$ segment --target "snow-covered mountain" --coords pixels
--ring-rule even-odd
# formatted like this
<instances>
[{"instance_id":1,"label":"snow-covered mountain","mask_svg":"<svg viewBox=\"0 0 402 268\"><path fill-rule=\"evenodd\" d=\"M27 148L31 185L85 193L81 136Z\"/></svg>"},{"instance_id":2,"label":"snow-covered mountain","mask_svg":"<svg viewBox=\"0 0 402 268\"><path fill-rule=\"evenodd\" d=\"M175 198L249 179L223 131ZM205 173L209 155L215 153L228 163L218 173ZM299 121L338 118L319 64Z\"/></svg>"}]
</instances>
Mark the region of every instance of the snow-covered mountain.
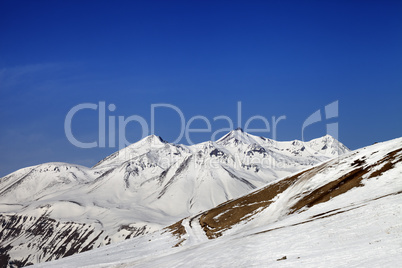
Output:
<instances>
[{"instance_id":1,"label":"snow-covered mountain","mask_svg":"<svg viewBox=\"0 0 402 268\"><path fill-rule=\"evenodd\" d=\"M190 267L335 267L399 267L402 261L402 138L400 138L360 149L280 179L274 180L265 186L234 200L230 200L211 209L183 219L162 230L129 240L65 258L54 262L40 264L39 267L180 267L184 265Z\"/></svg>"},{"instance_id":2,"label":"snow-covered mountain","mask_svg":"<svg viewBox=\"0 0 402 268\"><path fill-rule=\"evenodd\" d=\"M0 220L1 224L0 260L3 264L11 261L20 265L48 261L130 238L160 229L180 219L212 208L228 200L238 197L279 178L310 167L321 162L348 152L346 147L330 136L326 136L307 142L296 141L280 142L261 137L254 136L237 129L229 133L216 142L206 142L190 146L171 144L154 135L149 136L107 157L91 168L63 163L48 163L22 169L0 179Z\"/></svg>"}]
</instances>

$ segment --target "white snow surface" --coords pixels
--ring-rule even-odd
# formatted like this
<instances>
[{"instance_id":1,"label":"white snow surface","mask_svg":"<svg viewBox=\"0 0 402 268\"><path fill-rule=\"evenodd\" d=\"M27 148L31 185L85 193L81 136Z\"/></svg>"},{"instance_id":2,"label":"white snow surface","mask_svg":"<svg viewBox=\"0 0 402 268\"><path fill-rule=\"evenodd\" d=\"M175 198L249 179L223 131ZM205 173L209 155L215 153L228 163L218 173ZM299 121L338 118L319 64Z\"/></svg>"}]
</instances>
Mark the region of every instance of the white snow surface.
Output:
<instances>
[{"instance_id":1,"label":"white snow surface","mask_svg":"<svg viewBox=\"0 0 402 268\"><path fill-rule=\"evenodd\" d=\"M180 239L167 229L161 230L139 237L55 261L38 265L38 267L225 267L399 267L402 262L402 160L402 138L359 149L318 165L304 172L296 182L275 197L271 205L258 211L250 218L233 225L219 237L215 239L208 239L198 220L201 214L186 218L181 222L187 232ZM350 173L360 165L368 170L363 176L362 185L355 187L324 202L290 213L291 207L298 201L312 193L317 189ZM388 161L392 168L383 169L387 163L382 161L395 151L395 157ZM288 177L269 183L265 188ZM306 181L302 176L309 177Z\"/></svg>"},{"instance_id":2,"label":"white snow surface","mask_svg":"<svg viewBox=\"0 0 402 268\"><path fill-rule=\"evenodd\" d=\"M88 224L100 232L103 231L96 246L122 241L130 235L129 228L139 229L144 228L146 233L158 230L181 219L209 209L228 200L241 196L270 182L343 154L350 150L329 135L307 142L297 141L281 142L248 134L239 129L232 131L216 142L206 142L190 146L167 143L157 136L151 135L107 157L91 168L65 163L47 163L21 169L0 179L0 213L4 216L19 215L38 218L44 215L62 223L71 223ZM29 239L24 237L11 242L15 247L12 256L16 258L30 255L29 261L35 263L42 261L41 254L28 247Z\"/></svg>"}]
</instances>

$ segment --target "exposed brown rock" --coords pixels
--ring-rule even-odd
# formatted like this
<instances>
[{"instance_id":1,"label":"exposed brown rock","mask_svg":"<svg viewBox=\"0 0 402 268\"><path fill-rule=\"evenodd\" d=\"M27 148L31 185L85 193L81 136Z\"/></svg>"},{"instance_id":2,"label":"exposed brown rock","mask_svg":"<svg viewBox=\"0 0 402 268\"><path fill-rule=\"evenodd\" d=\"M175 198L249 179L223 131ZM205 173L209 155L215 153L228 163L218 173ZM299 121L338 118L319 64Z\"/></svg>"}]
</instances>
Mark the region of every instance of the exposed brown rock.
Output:
<instances>
[{"instance_id":1,"label":"exposed brown rock","mask_svg":"<svg viewBox=\"0 0 402 268\"><path fill-rule=\"evenodd\" d=\"M228 201L208 211L201 214L199 221L207 236L211 239L221 236L222 232L230 228L235 224L248 219L261 209L268 207L273 201L274 197L286 190L291 185L295 183L301 176L301 175L308 171L304 171L293 176L269 185L262 189L254 192L235 200Z\"/></svg>"},{"instance_id":2,"label":"exposed brown rock","mask_svg":"<svg viewBox=\"0 0 402 268\"><path fill-rule=\"evenodd\" d=\"M166 229L174 235L180 238L184 235L186 234L186 232L185 228L182 224L183 220L180 220L180 221L173 224L165 228Z\"/></svg>"}]
</instances>

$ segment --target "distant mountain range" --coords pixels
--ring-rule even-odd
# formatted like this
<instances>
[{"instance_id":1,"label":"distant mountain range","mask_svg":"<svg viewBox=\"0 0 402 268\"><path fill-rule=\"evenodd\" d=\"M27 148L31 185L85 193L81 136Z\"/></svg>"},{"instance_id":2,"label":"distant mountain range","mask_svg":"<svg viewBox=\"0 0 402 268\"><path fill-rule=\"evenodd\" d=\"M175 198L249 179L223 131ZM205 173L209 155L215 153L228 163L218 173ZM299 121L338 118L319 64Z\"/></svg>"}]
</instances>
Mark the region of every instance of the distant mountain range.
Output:
<instances>
[{"instance_id":1,"label":"distant mountain range","mask_svg":"<svg viewBox=\"0 0 402 268\"><path fill-rule=\"evenodd\" d=\"M41 264L37 267L223 267L394 267L400 267L402 258L402 137L388 142L380 143L351 152L279 179L275 179L264 186L240 197L223 203L211 209L186 217L163 229L146 235L76 255L53 262ZM315 141L320 144L329 137Z\"/></svg>"},{"instance_id":2,"label":"distant mountain range","mask_svg":"<svg viewBox=\"0 0 402 268\"><path fill-rule=\"evenodd\" d=\"M307 142L297 141L281 142L248 134L237 128L215 142L206 142L190 146L169 143L154 135L149 136L107 157L91 168L65 163L48 163L21 169L0 179L0 263L5 267L9 262L19 266L53 260L159 230L179 220L213 208L224 202L237 198L298 171L307 170L320 163L347 153L349 149L329 135ZM206 232L209 237L216 237L229 228L220 227ZM206 214L202 214L208 227L212 219ZM219 217L219 213L215 213L213 217Z\"/></svg>"}]
</instances>

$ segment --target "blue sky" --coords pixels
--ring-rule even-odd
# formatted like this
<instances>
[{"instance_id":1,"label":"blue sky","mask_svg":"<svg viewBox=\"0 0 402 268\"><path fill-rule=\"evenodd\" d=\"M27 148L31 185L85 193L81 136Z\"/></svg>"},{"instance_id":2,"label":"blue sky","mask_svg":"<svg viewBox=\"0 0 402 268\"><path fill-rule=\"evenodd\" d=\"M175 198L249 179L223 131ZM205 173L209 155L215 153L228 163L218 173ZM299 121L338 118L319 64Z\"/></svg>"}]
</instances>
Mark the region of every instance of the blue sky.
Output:
<instances>
[{"instance_id":1,"label":"blue sky","mask_svg":"<svg viewBox=\"0 0 402 268\"><path fill-rule=\"evenodd\" d=\"M236 122L237 102L241 100L243 120L257 114L269 118L285 115L287 119L278 123L277 140L301 139L301 125L309 115L333 101L339 100L339 117L331 120L339 123L339 140L352 149L402 136L402 1L139 1L15 1L1 0L0 5L0 151L0 177L25 166L54 161L61 161L91 166L118 148L81 149L74 146L68 141L64 132L64 120L69 110L77 104L106 102L116 104L116 110L107 116L125 116L138 115L150 122L150 108L152 104L167 103L177 106L189 120L194 115L201 115L211 120L213 130L228 126L222 122L213 122L214 116L227 115ZM82 141L95 141L98 136L96 111L86 110L78 113L73 123L73 134ZM155 132L169 142L175 140L180 126L177 114L171 110L162 109L156 113ZM320 122L306 130L307 140L324 135L326 122ZM126 134L128 141L134 142L140 138L141 130L137 123L127 125ZM210 140L211 133L195 134L190 137L195 142ZM205 127L201 121L194 121L193 127ZM255 121L253 127L262 127L261 122ZM272 133L257 133L272 138Z\"/></svg>"}]
</instances>

